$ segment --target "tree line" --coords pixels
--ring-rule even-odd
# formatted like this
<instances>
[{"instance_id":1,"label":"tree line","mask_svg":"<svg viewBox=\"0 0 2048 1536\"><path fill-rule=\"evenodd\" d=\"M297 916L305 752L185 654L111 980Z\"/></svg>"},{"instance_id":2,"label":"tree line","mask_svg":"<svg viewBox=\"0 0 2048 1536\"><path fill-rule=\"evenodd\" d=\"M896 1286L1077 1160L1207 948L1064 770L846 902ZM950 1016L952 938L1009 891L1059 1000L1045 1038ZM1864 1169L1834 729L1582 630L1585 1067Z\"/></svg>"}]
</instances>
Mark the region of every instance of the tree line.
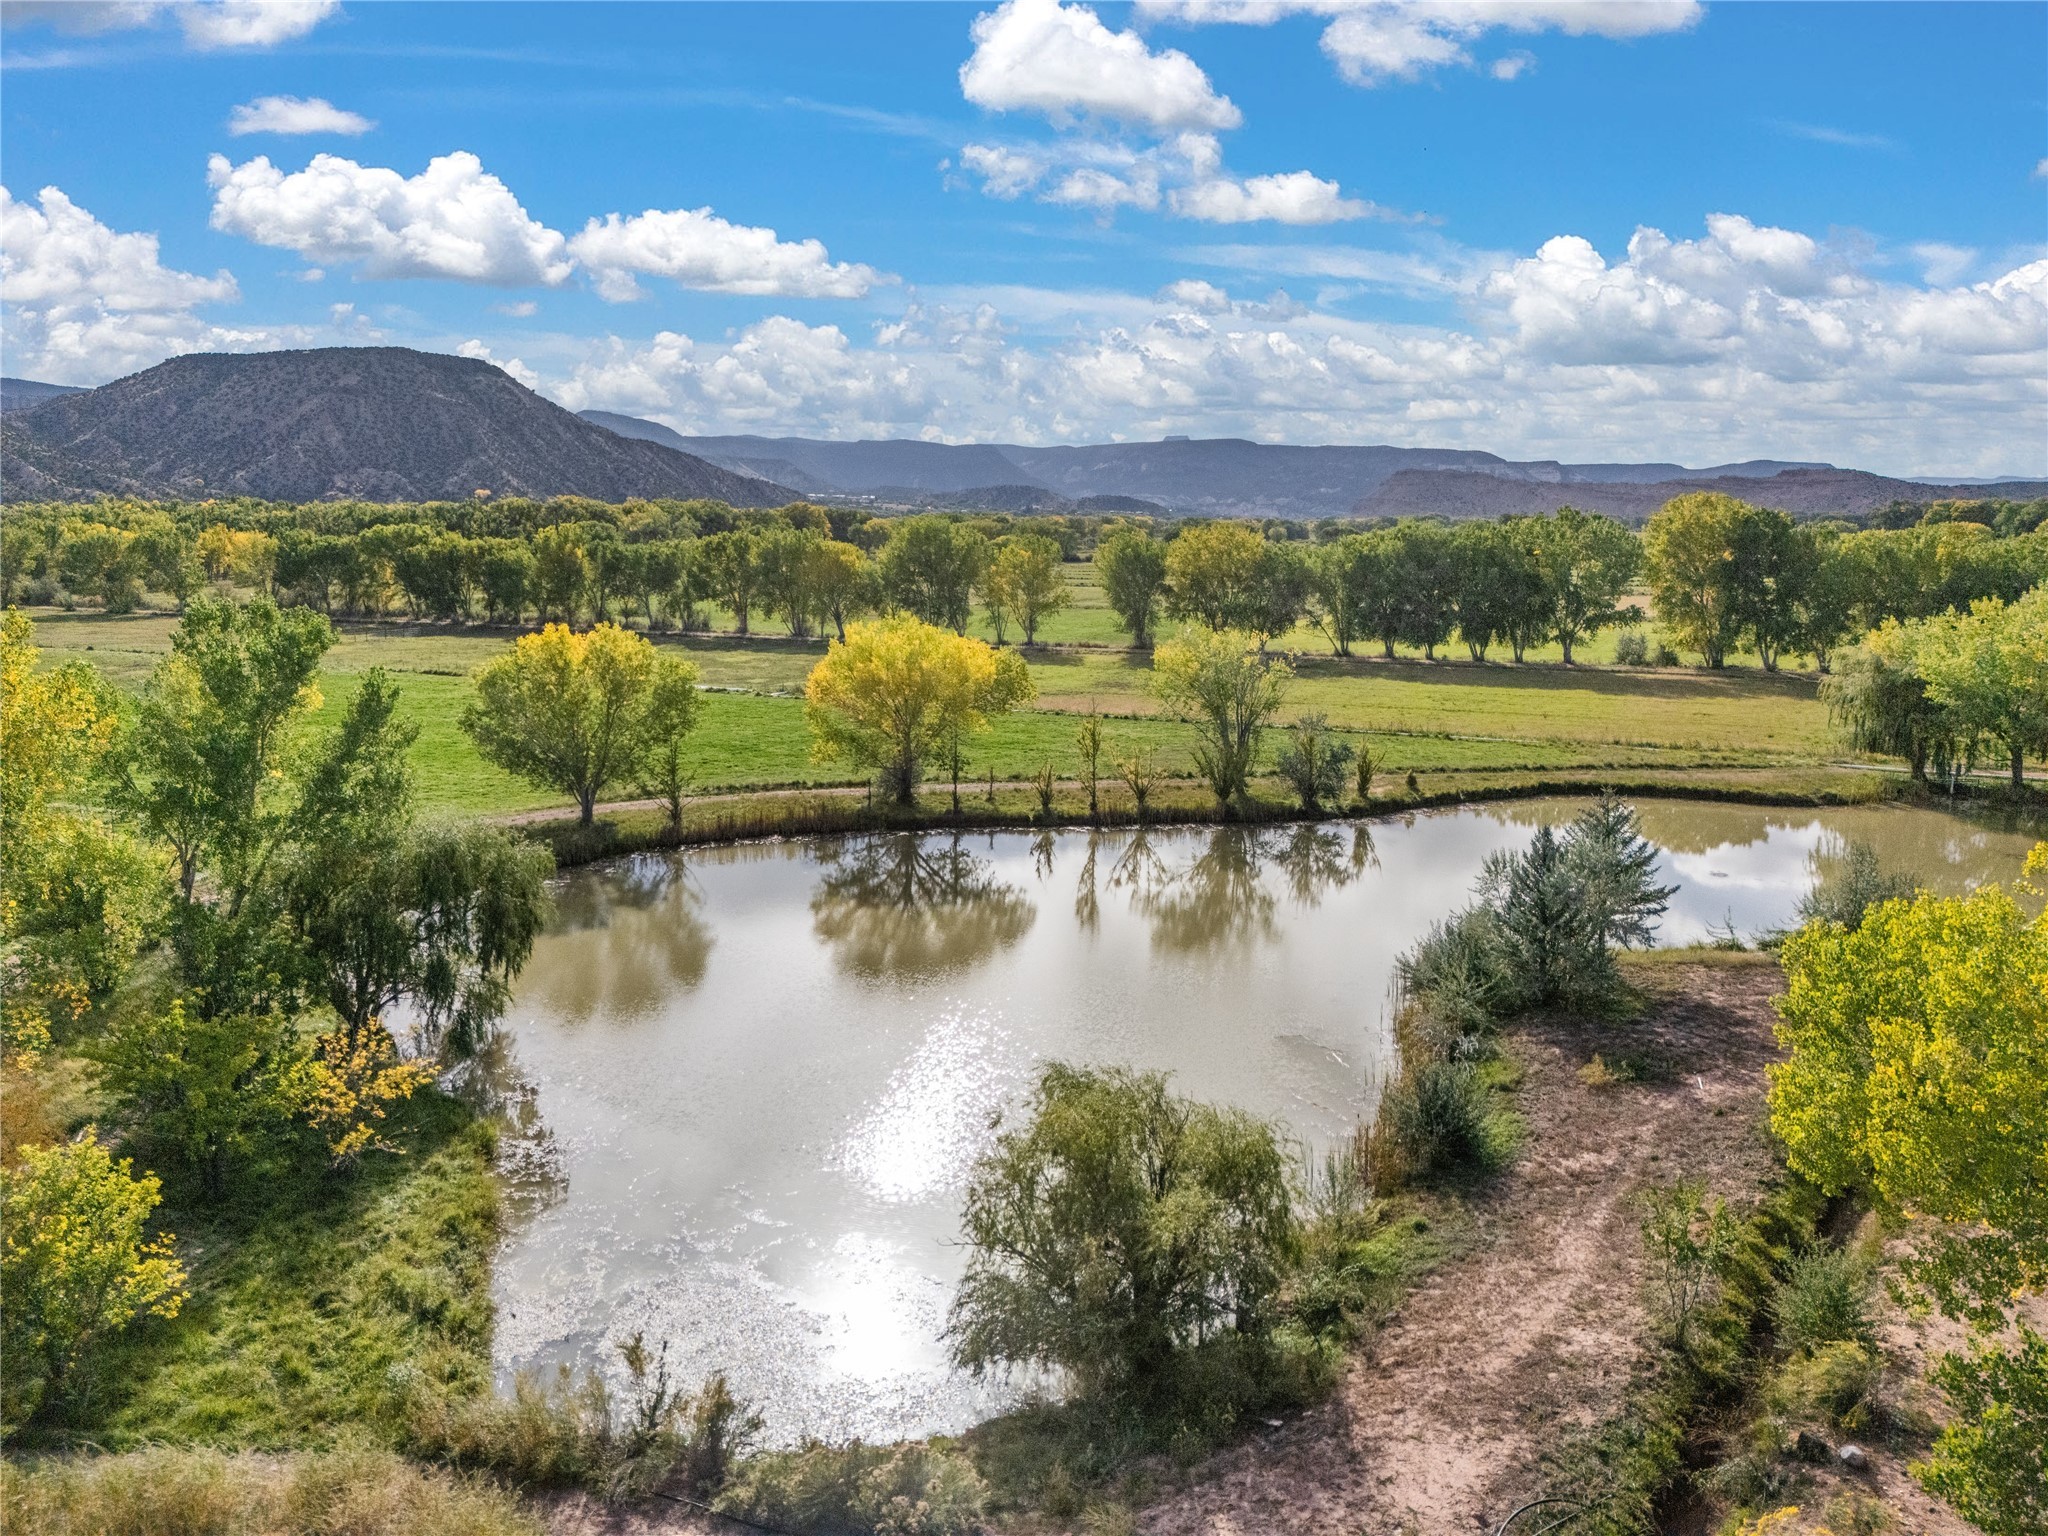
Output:
<instances>
[{"instance_id":1,"label":"tree line","mask_svg":"<svg viewBox=\"0 0 2048 1536\"><path fill-rule=\"evenodd\" d=\"M0 533L0 595L10 602L94 601L118 613L155 591L181 604L211 585L263 592L326 614L503 623L636 621L652 631L705 629L714 605L745 635L765 615L800 637L837 635L853 617L898 611L961 633L980 614L999 641L1037 642L1042 624L1071 602L1065 567L1085 552L1120 628L1143 650L1165 620L1276 638L1308 623L1343 657L1364 646L1419 648L1428 659L1455 642L1475 660L1555 644L1569 664L1590 637L1620 627L1616 658L1637 663L1689 654L1711 668L1747 648L1771 671L1787 656L1810 656L1823 673L1844 641L1891 620L1917 620L1989 597L2010 603L2048 574L2048 538L2025 504L1935 504L1911 527L1860 529L1844 521L1802 521L1718 493L1691 493L1666 504L1639 534L1612 519L1565 507L1550 515L1455 523L1409 518L1382 526L924 514L893 518L805 504L744 514L709 502L432 504L407 510L375 506L22 508ZM1645 592L1668 654L1652 653L1627 596Z\"/></svg>"}]
</instances>

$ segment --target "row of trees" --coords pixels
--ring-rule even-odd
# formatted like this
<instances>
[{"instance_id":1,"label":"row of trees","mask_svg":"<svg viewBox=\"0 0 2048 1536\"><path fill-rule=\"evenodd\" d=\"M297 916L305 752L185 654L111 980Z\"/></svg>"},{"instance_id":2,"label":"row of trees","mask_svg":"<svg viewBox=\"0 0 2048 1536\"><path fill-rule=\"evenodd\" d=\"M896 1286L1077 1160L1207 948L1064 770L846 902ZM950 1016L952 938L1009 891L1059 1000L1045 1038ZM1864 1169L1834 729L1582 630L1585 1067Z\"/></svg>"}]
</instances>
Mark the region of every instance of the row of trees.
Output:
<instances>
[{"instance_id":1,"label":"row of trees","mask_svg":"<svg viewBox=\"0 0 2048 1536\"><path fill-rule=\"evenodd\" d=\"M1887 620L1926 617L1989 596L2011 601L2048 571L2048 532L2001 538L1981 522L1946 518L1895 531L1857 531L1842 523L1803 523L1718 493L1680 496L1654 516L1640 538L1613 520L1567 508L1548 516L1450 524L1418 519L1302 543L1251 523L1105 524L1092 530L1094 571L1121 628L1144 649L1164 619L1276 637L1308 621L1341 656L1366 643L1415 645L1431 658L1455 637L1474 658L1556 642L1568 663L1586 638L1637 616L1622 598L1640 586L1670 642L1714 668L1746 646L1771 670L1788 654L1812 655L1823 672L1844 640ZM195 529L158 510L113 523L75 516L10 523L0 564L10 593L95 598L114 611L133 606L146 588L184 601L210 581L279 594L325 612L384 615L398 603L413 618L606 622L636 616L646 627L703 628L707 603L726 610L740 634L768 614L799 636L844 632L849 617L897 610L962 633L979 609L1001 644L1013 631L1029 645L1070 596L1062 567L1082 541L1078 526L1064 521L920 516L857 523L802 503L709 532L687 504L628 504L627 511L561 502L555 512L604 512L516 536L470 534L426 520L376 523L345 533L286 523L275 533L214 522Z\"/></svg>"},{"instance_id":2,"label":"row of trees","mask_svg":"<svg viewBox=\"0 0 2048 1536\"><path fill-rule=\"evenodd\" d=\"M471 1047L500 1009L543 919L549 855L491 828L424 823L415 814L408 756L415 734L383 674L366 673L332 729L316 728L318 666L336 637L324 616L259 599L245 605L196 598L139 698L126 702L86 665L41 669L30 623L11 609L0 631L0 741L9 766L0 789L0 960L7 991L0 1055L13 1097L40 1056L56 1047L89 1061L122 1149L211 1202L256 1169L348 1168L383 1143L388 1114L434 1076L431 1057ZM157 1183L88 1138L29 1156L2 1172L7 1423L63 1410L76 1363L129 1315L174 1310L177 1287L142 1219L157 1204ZM384 1022L401 1007L413 1022L409 1058ZM47 1137L30 1116L9 1122L10 1140Z\"/></svg>"}]
</instances>

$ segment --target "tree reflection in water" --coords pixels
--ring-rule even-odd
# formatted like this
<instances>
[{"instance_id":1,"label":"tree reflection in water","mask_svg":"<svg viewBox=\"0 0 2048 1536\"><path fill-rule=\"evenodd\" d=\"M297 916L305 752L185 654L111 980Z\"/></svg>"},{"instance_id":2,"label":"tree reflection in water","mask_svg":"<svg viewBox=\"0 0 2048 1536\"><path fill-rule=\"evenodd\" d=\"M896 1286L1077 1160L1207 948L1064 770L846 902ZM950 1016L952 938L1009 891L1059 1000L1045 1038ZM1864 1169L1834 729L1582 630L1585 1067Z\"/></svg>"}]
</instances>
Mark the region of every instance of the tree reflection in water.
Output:
<instances>
[{"instance_id":1,"label":"tree reflection in water","mask_svg":"<svg viewBox=\"0 0 2048 1536\"><path fill-rule=\"evenodd\" d=\"M873 977L928 974L970 968L1021 939L1034 923L1037 909L1018 888L995 877L990 864L967 850L958 834L946 840L914 834L888 834L845 841L823 852L825 871L811 902L814 931L833 947L840 966L858 975Z\"/></svg>"},{"instance_id":2,"label":"tree reflection in water","mask_svg":"<svg viewBox=\"0 0 2048 1536\"><path fill-rule=\"evenodd\" d=\"M1299 905L1315 907L1328 892L1346 886L1378 863L1370 829L1356 826L1348 838L1325 826L1305 822L1285 832L1237 826L1215 828L1185 867L1171 868L1162 856L1153 832L1143 827L1132 833L1113 865L1107 883L1127 895L1132 910L1150 922L1155 946L1180 953L1246 947L1276 937L1277 896L1262 877L1268 863L1283 877L1287 894ZM1092 839L1082 895L1077 896L1077 913L1093 903L1094 852Z\"/></svg>"},{"instance_id":3,"label":"tree reflection in water","mask_svg":"<svg viewBox=\"0 0 2048 1536\"><path fill-rule=\"evenodd\" d=\"M521 976L521 986L569 1022L581 1024L595 1017L623 1023L652 1015L674 994L695 989L702 981L715 939L702 914L702 896L680 855L646 855L600 875L571 881L558 892L556 920Z\"/></svg>"},{"instance_id":4,"label":"tree reflection in water","mask_svg":"<svg viewBox=\"0 0 2048 1536\"><path fill-rule=\"evenodd\" d=\"M562 1149L540 1109L538 1089L519 1066L511 1032L494 1028L481 1046L442 1079L442 1086L483 1118L496 1123L499 1133L492 1169L505 1193L511 1216L517 1219L533 1216L564 1200L569 1188Z\"/></svg>"}]
</instances>

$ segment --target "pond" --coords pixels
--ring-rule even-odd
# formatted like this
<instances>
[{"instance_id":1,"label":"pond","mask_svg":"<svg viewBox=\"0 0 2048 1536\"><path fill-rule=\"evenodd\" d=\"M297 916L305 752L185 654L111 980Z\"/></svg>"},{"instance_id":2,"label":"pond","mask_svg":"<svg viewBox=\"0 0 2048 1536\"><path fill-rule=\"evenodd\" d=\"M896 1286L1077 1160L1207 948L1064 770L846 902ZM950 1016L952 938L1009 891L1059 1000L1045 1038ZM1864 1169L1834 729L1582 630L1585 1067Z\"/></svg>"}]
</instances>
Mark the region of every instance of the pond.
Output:
<instances>
[{"instance_id":1,"label":"pond","mask_svg":"<svg viewBox=\"0 0 2048 1536\"><path fill-rule=\"evenodd\" d=\"M1386 1003L1395 956L1466 899L1482 860L1580 807L1553 800L1429 813L1392 821L1271 828L889 836L763 843L633 859L570 874L480 1075L508 1112L513 1221L495 1270L499 1372L609 1363L609 1342L641 1329L691 1381L717 1368L767 1414L772 1437L886 1438L960 1429L1002 1406L1007 1390L950 1371L939 1333L964 1256L956 1244L961 1190L994 1125L1048 1059L1170 1070L1178 1090L1278 1118L1309 1149L1344 1135L1368 1110L1387 1047ZM1794 812L1651 800L1639 808L1676 894L1658 939L1674 945L1791 926L1799 899L1855 839L1934 889L1952 892L2016 874L2031 838L1999 822L1896 807Z\"/></svg>"}]
</instances>

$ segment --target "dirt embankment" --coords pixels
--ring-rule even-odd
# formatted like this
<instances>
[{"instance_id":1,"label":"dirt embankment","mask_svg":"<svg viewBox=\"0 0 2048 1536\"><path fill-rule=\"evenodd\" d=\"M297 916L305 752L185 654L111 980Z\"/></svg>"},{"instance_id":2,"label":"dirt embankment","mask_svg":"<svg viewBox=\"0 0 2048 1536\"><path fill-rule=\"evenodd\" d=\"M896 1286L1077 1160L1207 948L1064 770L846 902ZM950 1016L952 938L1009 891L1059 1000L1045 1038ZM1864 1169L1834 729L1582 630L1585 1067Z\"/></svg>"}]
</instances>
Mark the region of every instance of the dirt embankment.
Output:
<instances>
[{"instance_id":1,"label":"dirt embankment","mask_svg":"<svg viewBox=\"0 0 2048 1536\"><path fill-rule=\"evenodd\" d=\"M1187 1487L1144 1513L1139 1528L1151 1536L1423 1536L1491 1530L1541 1489L1540 1457L1567 1432L1609 1416L1620 1404L1645 1328L1638 1192L1686 1176L1733 1197L1752 1192L1774 1163L1764 1127L1764 1067L1776 1054L1769 1000L1783 985L1775 963L1647 966L1637 974L1661 999L1644 1021L1620 1026L1551 1019L1526 1026L1510 1045L1528 1073L1521 1099L1530 1132L1521 1161L1478 1202L1476 1242L1434 1275L1353 1363L1329 1403L1221 1455ZM1595 1053L1642 1062L1642 1080L1592 1087L1578 1075Z\"/></svg>"}]
</instances>

